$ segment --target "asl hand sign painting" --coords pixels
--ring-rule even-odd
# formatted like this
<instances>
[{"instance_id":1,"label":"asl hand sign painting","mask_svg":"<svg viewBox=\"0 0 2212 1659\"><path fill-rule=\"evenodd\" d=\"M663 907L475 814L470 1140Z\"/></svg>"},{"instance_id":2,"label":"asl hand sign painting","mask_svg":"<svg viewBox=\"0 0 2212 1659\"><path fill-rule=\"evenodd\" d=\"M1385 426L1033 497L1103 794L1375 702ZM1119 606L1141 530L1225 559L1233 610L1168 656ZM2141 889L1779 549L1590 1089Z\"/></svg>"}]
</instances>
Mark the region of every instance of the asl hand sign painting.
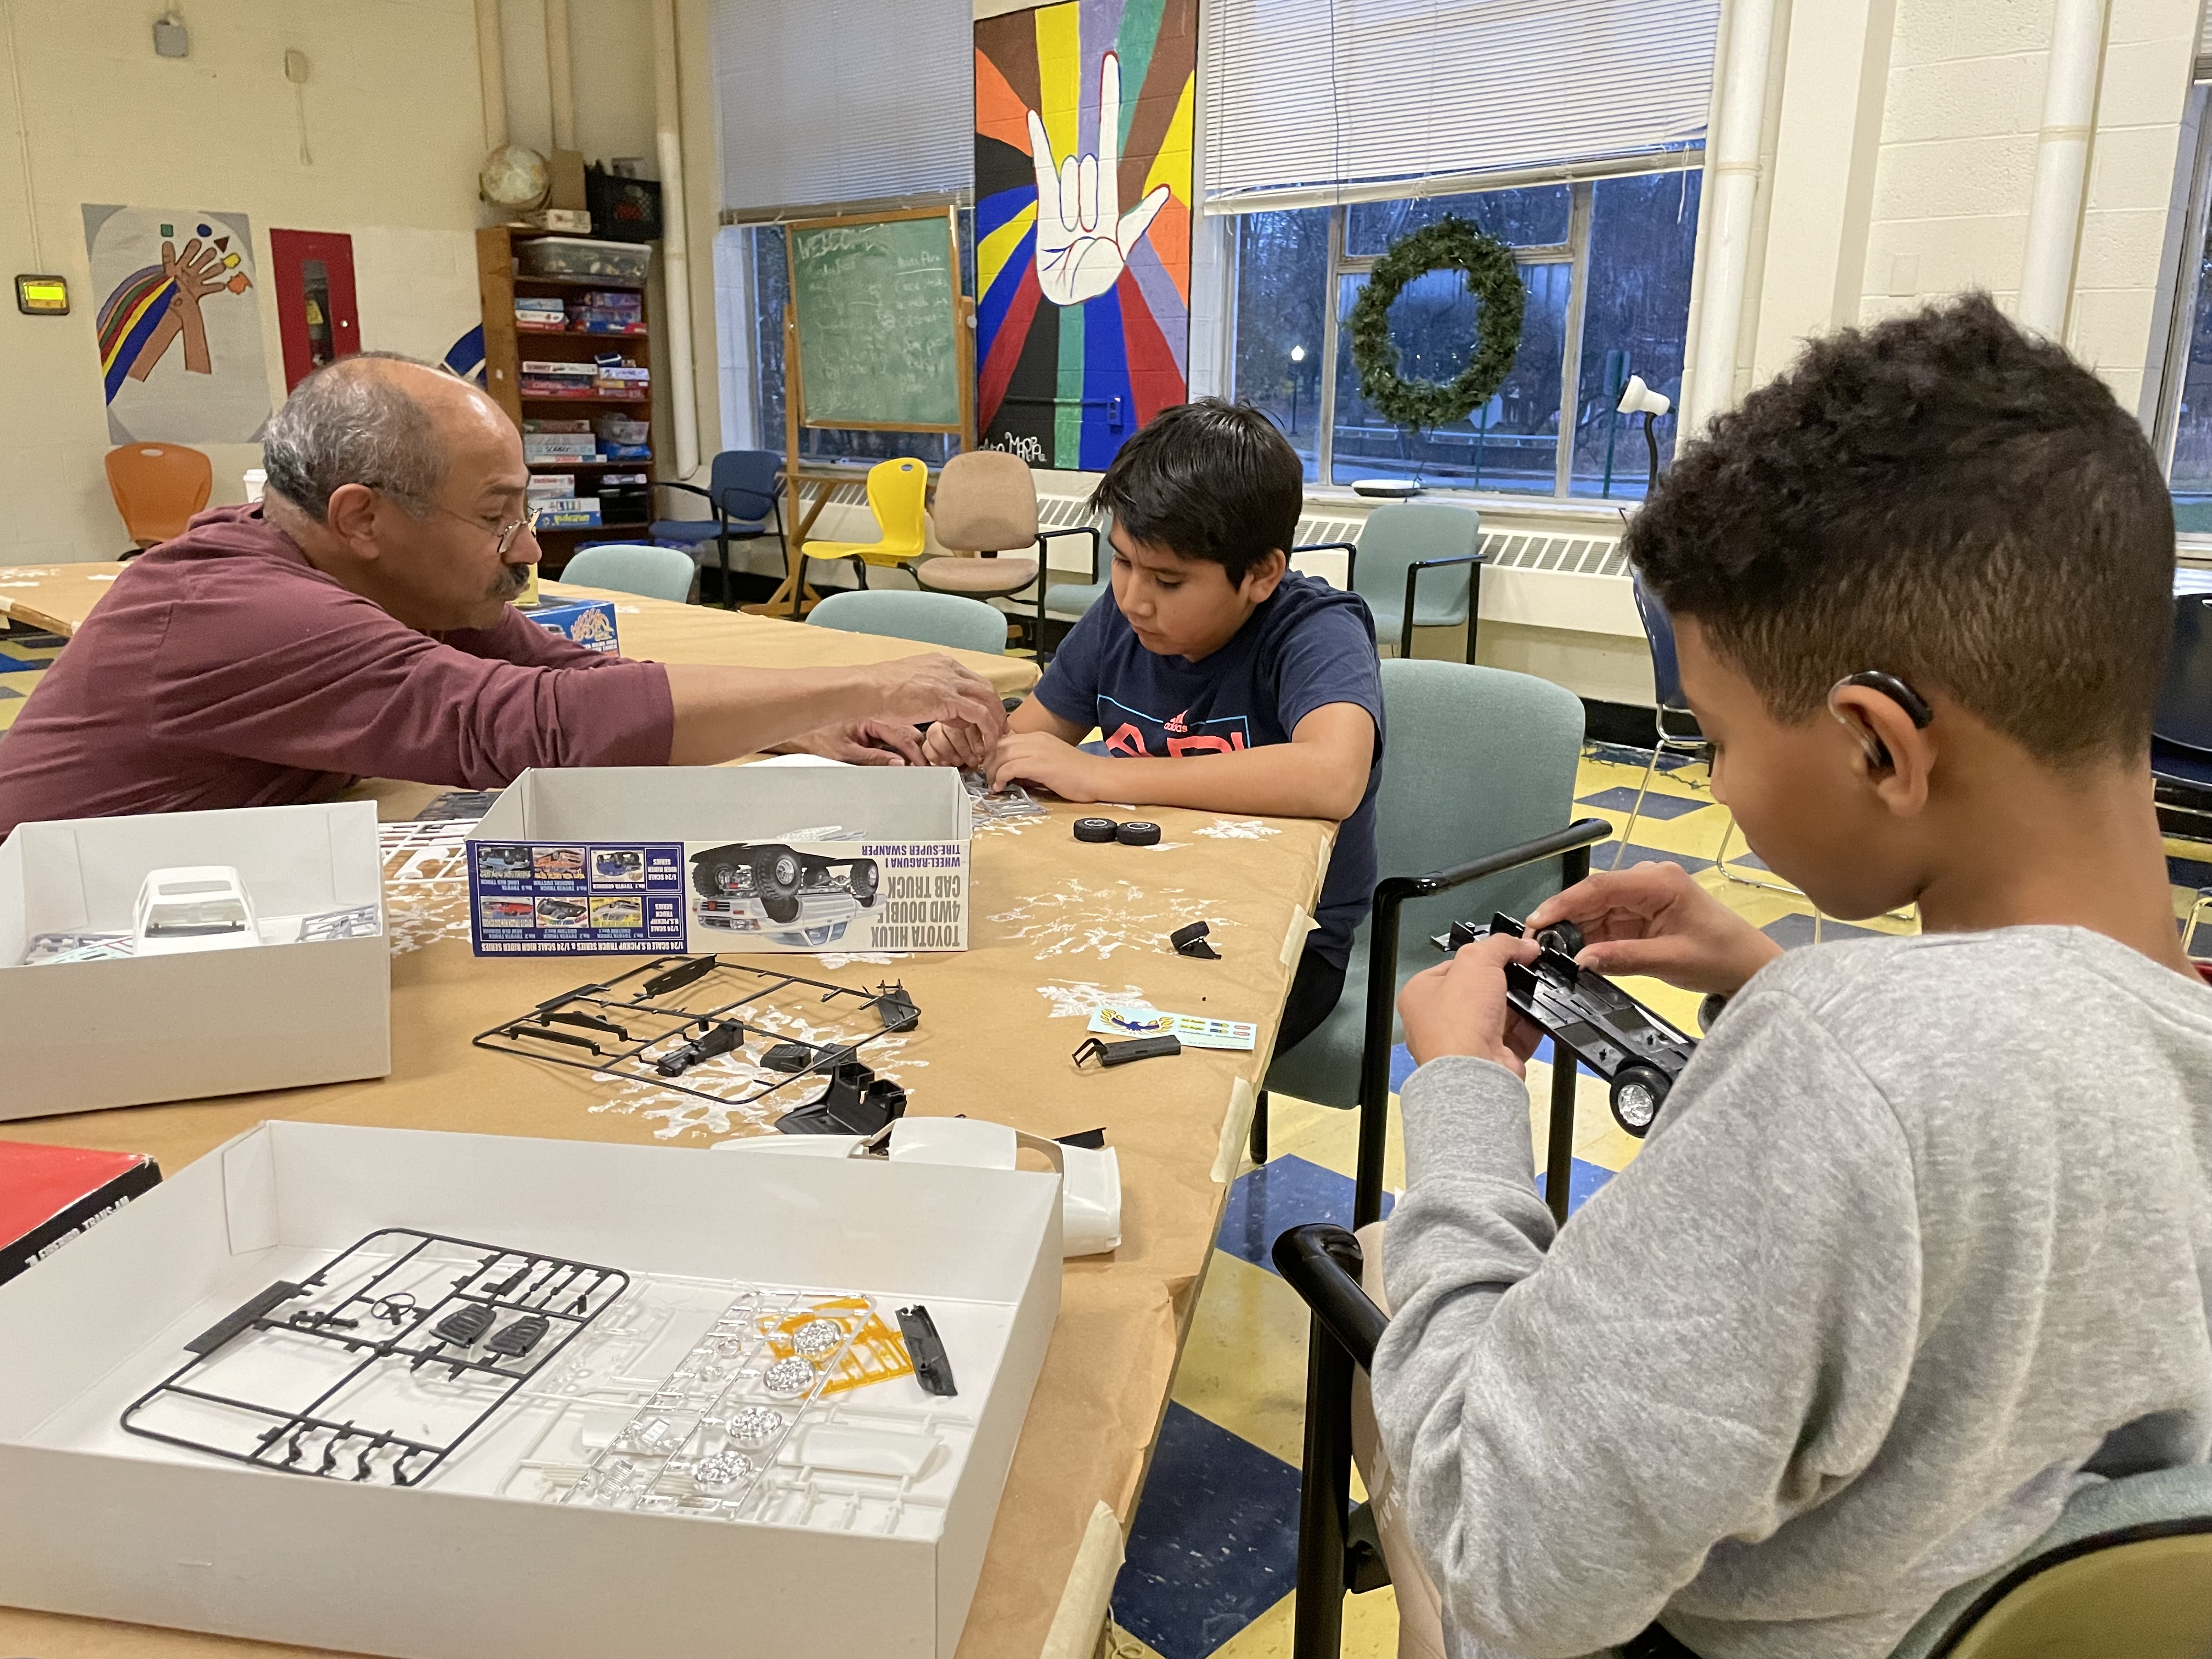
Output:
<instances>
[{"instance_id":1,"label":"asl hand sign painting","mask_svg":"<svg viewBox=\"0 0 2212 1659\"><path fill-rule=\"evenodd\" d=\"M1099 468L1156 412L1185 398L1191 197L1191 106L1195 55L1195 0L1071 0L976 22L977 142L978 417L984 441L1048 466Z\"/></svg>"},{"instance_id":2,"label":"asl hand sign painting","mask_svg":"<svg viewBox=\"0 0 2212 1659\"><path fill-rule=\"evenodd\" d=\"M1038 199L1035 264L1044 296L1061 307L1082 302L1111 288L1171 191L1166 184L1158 185L1125 215L1119 214L1118 146L1121 89L1119 57L1110 51L1103 55L1098 79L1097 154L1079 158L1071 155L1055 168L1052 145L1042 118L1033 109L1027 114Z\"/></svg>"}]
</instances>

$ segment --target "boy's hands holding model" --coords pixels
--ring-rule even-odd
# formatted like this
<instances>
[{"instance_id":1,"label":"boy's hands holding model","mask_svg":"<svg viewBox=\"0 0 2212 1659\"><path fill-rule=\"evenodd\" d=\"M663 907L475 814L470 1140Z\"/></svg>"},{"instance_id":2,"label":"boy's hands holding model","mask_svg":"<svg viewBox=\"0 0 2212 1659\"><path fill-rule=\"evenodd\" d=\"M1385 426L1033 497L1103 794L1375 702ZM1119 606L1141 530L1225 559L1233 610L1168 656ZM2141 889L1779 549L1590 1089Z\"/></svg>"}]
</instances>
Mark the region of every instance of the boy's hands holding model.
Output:
<instances>
[{"instance_id":1,"label":"boy's hands holding model","mask_svg":"<svg viewBox=\"0 0 2212 1659\"><path fill-rule=\"evenodd\" d=\"M1538 952L1532 938L1541 928L1565 920L1580 927L1587 942L1577 964L1609 975L1648 975L1687 990L1732 995L1781 950L1779 945L1727 909L1678 865L1656 860L1623 871L1597 873L1540 904L1525 921L1529 939L1487 938L1464 947L1451 961L1413 977L1401 993L1399 1006L1409 1048L1418 1064L1444 1054L1468 1054L1492 1060L1520 1075L1537 1034L1506 1005L1504 973L1507 963L1534 961Z\"/></svg>"}]
</instances>

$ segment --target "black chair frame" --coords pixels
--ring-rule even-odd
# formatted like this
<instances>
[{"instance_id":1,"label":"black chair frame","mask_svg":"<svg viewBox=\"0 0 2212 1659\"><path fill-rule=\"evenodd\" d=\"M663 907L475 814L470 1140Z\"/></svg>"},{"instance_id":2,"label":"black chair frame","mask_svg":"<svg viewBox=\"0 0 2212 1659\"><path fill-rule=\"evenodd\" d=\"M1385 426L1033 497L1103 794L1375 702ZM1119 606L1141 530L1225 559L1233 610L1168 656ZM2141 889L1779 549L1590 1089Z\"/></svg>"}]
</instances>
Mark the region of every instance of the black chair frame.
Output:
<instances>
[{"instance_id":1,"label":"black chair frame","mask_svg":"<svg viewBox=\"0 0 2212 1659\"><path fill-rule=\"evenodd\" d=\"M1412 658L1414 612L1419 575L1428 569L1459 565L1471 565L1468 622L1464 660L1470 666L1476 663L1481 574L1487 555L1479 553L1413 562L1407 567L1407 579L1398 652L1401 659ZM1343 541L1298 545L1291 550L1291 554L1322 550L1343 550L1347 556L1346 588L1356 589L1357 544Z\"/></svg>"},{"instance_id":2,"label":"black chair frame","mask_svg":"<svg viewBox=\"0 0 2212 1659\"><path fill-rule=\"evenodd\" d=\"M769 532L766 527L757 527L758 520L733 520L725 502L707 488L671 480L656 480L653 488L690 493L706 500L714 509L716 523L723 609L734 610L729 545L732 538L741 540L761 539ZM771 496L771 517L775 535L781 543L786 538L781 514L783 475L778 474L775 493Z\"/></svg>"},{"instance_id":3,"label":"black chair frame","mask_svg":"<svg viewBox=\"0 0 2212 1659\"><path fill-rule=\"evenodd\" d=\"M1039 554L1034 647L1040 664L1050 660L1047 647L1047 594L1050 586L1049 544L1054 538L1085 535L1091 544L1091 584L1105 580L1102 567L1104 541L1097 526L1087 525L1057 529L1040 529L1036 540Z\"/></svg>"}]
</instances>

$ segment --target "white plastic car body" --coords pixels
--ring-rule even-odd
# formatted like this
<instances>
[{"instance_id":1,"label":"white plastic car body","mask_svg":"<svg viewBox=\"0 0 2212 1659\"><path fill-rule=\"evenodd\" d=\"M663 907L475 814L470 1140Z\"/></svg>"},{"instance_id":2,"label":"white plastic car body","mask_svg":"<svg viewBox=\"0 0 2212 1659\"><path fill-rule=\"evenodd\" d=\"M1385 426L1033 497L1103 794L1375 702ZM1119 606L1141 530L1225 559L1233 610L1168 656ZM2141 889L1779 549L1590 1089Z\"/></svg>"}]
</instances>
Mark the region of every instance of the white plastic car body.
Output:
<instances>
[{"instance_id":1,"label":"white plastic car body","mask_svg":"<svg viewBox=\"0 0 2212 1659\"><path fill-rule=\"evenodd\" d=\"M183 866L154 870L143 880L134 910L134 954L140 957L252 946L261 944L252 912L235 868L229 866Z\"/></svg>"}]
</instances>

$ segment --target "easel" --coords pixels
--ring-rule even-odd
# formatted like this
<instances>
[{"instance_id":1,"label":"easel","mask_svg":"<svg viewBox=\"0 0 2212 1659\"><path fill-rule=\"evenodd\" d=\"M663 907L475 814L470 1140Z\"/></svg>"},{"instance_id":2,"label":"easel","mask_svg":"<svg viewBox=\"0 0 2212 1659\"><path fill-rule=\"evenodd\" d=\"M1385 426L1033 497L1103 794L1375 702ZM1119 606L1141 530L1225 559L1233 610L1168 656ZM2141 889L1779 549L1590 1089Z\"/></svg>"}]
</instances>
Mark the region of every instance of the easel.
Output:
<instances>
[{"instance_id":1,"label":"easel","mask_svg":"<svg viewBox=\"0 0 2212 1659\"><path fill-rule=\"evenodd\" d=\"M784 308L786 462L784 473L787 577L766 602L743 609L769 615L787 605L790 617L802 617L820 598L804 581L802 548L836 488L866 474L858 467L806 466L799 460L801 429L945 432L957 435L963 452L976 448L974 351L976 302L960 292L960 262L957 210L948 208L795 221L787 226L786 251L792 299ZM941 217L947 226L956 354L958 420L951 425L895 422L812 422L805 418L797 304L796 243L804 231ZM815 489L811 503L803 502L803 489L810 484Z\"/></svg>"}]
</instances>

